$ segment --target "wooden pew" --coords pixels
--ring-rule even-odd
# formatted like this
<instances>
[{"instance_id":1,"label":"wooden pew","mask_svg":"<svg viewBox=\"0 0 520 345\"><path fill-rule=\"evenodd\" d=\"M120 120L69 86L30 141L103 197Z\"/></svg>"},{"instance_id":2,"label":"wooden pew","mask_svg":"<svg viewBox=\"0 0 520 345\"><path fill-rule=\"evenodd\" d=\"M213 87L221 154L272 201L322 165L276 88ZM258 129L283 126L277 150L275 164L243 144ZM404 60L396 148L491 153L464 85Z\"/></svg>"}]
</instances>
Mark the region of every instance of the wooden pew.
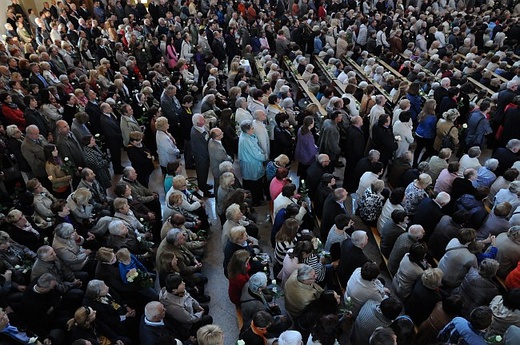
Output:
<instances>
[{"instance_id":1,"label":"wooden pew","mask_svg":"<svg viewBox=\"0 0 520 345\"><path fill-rule=\"evenodd\" d=\"M372 234L379 249L382 260L382 265L383 263L385 267L389 274L392 279L393 277L393 276L391 272L389 271L388 266L388 258L385 257L381 251L381 237L377 228L378 227L370 227L371 231Z\"/></svg>"},{"instance_id":2,"label":"wooden pew","mask_svg":"<svg viewBox=\"0 0 520 345\"><path fill-rule=\"evenodd\" d=\"M320 113L322 117L327 117L327 112L320 103L312 92L309 91L307 83L303 79L297 70L292 66L292 62L285 56L283 59L283 63L285 64L286 68L293 77L300 90L303 92L303 95L310 99L311 103L316 104Z\"/></svg>"}]
</instances>

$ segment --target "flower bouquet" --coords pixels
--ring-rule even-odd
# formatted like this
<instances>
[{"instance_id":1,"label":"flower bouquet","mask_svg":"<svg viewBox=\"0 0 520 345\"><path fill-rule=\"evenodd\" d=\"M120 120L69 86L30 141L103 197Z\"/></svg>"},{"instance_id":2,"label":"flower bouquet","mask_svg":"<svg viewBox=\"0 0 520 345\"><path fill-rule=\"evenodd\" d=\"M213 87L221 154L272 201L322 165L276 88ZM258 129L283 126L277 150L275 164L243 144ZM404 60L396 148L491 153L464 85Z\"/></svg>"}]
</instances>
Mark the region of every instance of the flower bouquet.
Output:
<instances>
[{"instance_id":1,"label":"flower bouquet","mask_svg":"<svg viewBox=\"0 0 520 345\"><path fill-rule=\"evenodd\" d=\"M138 284L143 288L148 288L153 286L153 281L148 272L145 272L141 270L137 269L133 269L129 270L126 275L127 281L130 283L134 283Z\"/></svg>"},{"instance_id":2,"label":"flower bouquet","mask_svg":"<svg viewBox=\"0 0 520 345\"><path fill-rule=\"evenodd\" d=\"M486 338L486 343L489 344L501 344L503 339L502 336L498 335L494 335Z\"/></svg>"},{"instance_id":3,"label":"flower bouquet","mask_svg":"<svg viewBox=\"0 0 520 345\"><path fill-rule=\"evenodd\" d=\"M69 157L64 157L61 167L62 171L67 175L72 176L74 176L77 171L77 167L75 165Z\"/></svg>"}]
</instances>

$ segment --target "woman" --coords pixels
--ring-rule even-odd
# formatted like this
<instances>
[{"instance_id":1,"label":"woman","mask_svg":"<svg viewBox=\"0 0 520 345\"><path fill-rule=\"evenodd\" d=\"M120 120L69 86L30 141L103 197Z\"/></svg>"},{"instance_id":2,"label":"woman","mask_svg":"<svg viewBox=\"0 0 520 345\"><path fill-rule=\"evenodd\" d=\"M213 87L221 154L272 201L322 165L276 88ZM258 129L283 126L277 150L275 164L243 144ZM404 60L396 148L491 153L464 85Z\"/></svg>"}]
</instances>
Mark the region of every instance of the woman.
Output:
<instances>
[{"instance_id":1,"label":"woman","mask_svg":"<svg viewBox=\"0 0 520 345\"><path fill-rule=\"evenodd\" d=\"M421 161L425 161L434 154L433 145L436 134L436 118L435 114L436 102L434 99L428 99L425 103L417 118L416 138L417 146L414 152L414 160L413 165L415 166L418 164L421 152L424 148L425 151L422 157Z\"/></svg>"},{"instance_id":2,"label":"woman","mask_svg":"<svg viewBox=\"0 0 520 345\"><path fill-rule=\"evenodd\" d=\"M87 167L93 170L95 174L97 179L103 188L110 188L112 185L112 177L109 170L110 160L107 158L106 153L103 153L100 148L97 144L95 138L90 135L85 135L82 140L82 142L85 146L85 153L84 157L85 161Z\"/></svg>"},{"instance_id":3,"label":"woman","mask_svg":"<svg viewBox=\"0 0 520 345\"><path fill-rule=\"evenodd\" d=\"M178 160L176 160L176 161L168 163L167 168L166 175L164 181L164 190L166 194L170 189L172 187L173 179L176 176L182 174L182 169L183 164Z\"/></svg>"},{"instance_id":4,"label":"woman","mask_svg":"<svg viewBox=\"0 0 520 345\"><path fill-rule=\"evenodd\" d=\"M26 126L26 122L23 115L23 111L19 109L17 105L12 101L12 96L7 93L2 93L0 96L1 107L0 108L3 116L7 124L12 125L12 124L17 125L20 130L24 131Z\"/></svg>"},{"instance_id":5,"label":"woman","mask_svg":"<svg viewBox=\"0 0 520 345\"><path fill-rule=\"evenodd\" d=\"M228 196L231 192L235 190L234 185L235 181L235 177L233 173L229 172L224 172L220 177L219 185L217 195L217 214L222 218L220 219L225 221L225 213L224 204Z\"/></svg>"},{"instance_id":6,"label":"woman","mask_svg":"<svg viewBox=\"0 0 520 345\"><path fill-rule=\"evenodd\" d=\"M277 233L275 237L274 260L274 264L273 271L276 277L281 270L285 258L287 254L291 249L295 247L297 240L296 236L299 228L300 222L294 218L288 218L283 224L281 228Z\"/></svg>"},{"instance_id":7,"label":"woman","mask_svg":"<svg viewBox=\"0 0 520 345\"><path fill-rule=\"evenodd\" d=\"M73 272L82 271L87 271L89 267L87 265L92 250L82 248L81 245L83 245L85 241L83 237L78 235L72 225L68 223L63 223L56 226L54 240L53 238L52 246L56 254L63 264L67 265Z\"/></svg>"},{"instance_id":8,"label":"woman","mask_svg":"<svg viewBox=\"0 0 520 345\"><path fill-rule=\"evenodd\" d=\"M401 111L403 112L399 113L398 120L394 123L393 127L393 131L394 137L398 138L397 142L398 146L394 154L394 157L401 157L405 152L409 151L410 145L414 142L414 138L412 132L412 124L410 116L410 112L406 111Z\"/></svg>"},{"instance_id":9,"label":"woman","mask_svg":"<svg viewBox=\"0 0 520 345\"><path fill-rule=\"evenodd\" d=\"M242 212L240 204L234 203L227 207L225 211L226 221L224 222L222 227L221 242L225 248L231 229L237 226L241 226L245 227L249 237L248 240L257 246L258 242L257 238L258 236L258 227L251 221L247 219Z\"/></svg>"},{"instance_id":10,"label":"woman","mask_svg":"<svg viewBox=\"0 0 520 345\"><path fill-rule=\"evenodd\" d=\"M97 77L98 75L97 81L98 85L100 85L103 91L107 91L111 85L111 81L110 80L107 76L107 67L104 65L100 65L97 70Z\"/></svg>"},{"instance_id":11,"label":"woman","mask_svg":"<svg viewBox=\"0 0 520 345\"><path fill-rule=\"evenodd\" d=\"M265 160L265 156L258 143L258 139L254 135L254 129L252 121L246 120L240 124L242 132L239 139L239 148L238 157L243 178L244 189L245 188L251 191L254 206L260 205L263 199L263 194L261 180L265 174L263 164Z\"/></svg>"},{"instance_id":12,"label":"woman","mask_svg":"<svg viewBox=\"0 0 520 345\"><path fill-rule=\"evenodd\" d=\"M155 123L157 130L156 136L157 150L159 159L159 163L161 167L163 174L166 172L166 167L169 162L172 162L178 159L181 151L177 148L175 140L172 135L168 131L169 127L168 118L160 116L162 117L157 118Z\"/></svg>"},{"instance_id":13,"label":"woman","mask_svg":"<svg viewBox=\"0 0 520 345\"><path fill-rule=\"evenodd\" d=\"M277 196L281 193L282 189L286 184L291 182L292 181L288 178L289 172L288 168L283 167L279 167L276 171L275 177L271 180L269 188L271 200L275 200Z\"/></svg>"},{"instance_id":14,"label":"woman","mask_svg":"<svg viewBox=\"0 0 520 345\"><path fill-rule=\"evenodd\" d=\"M405 304L405 313L410 316L415 325L419 325L426 320L435 307L436 303L442 300L444 293L440 290L440 286L442 285L443 271L438 268L429 268L422 273L421 277L417 280L409 298Z\"/></svg>"},{"instance_id":15,"label":"woman","mask_svg":"<svg viewBox=\"0 0 520 345\"><path fill-rule=\"evenodd\" d=\"M96 316L97 312L90 307L82 306L75 311L73 318L67 321L67 328L70 333L70 337L69 339L70 343L74 342L75 340L82 339L88 340L91 344L96 345L100 345L103 341L104 336L100 334L98 336L98 330L96 327ZM120 339L115 342L116 345L125 345Z\"/></svg>"},{"instance_id":16,"label":"woman","mask_svg":"<svg viewBox=\"0 0 520 345\"><path fill-rule=\"evenodd\" d=\"M493 317L492 322L488 330L488 334L499 335L503 335L510 325L520 325L520 289L513 289L502 295L499 295L494 298L489 305L493 313Z\"/></svg>"},{"instance_id":17,"label":"woman","mask_svg":"<svg viewBox=\"0 0 520 345\"><path fill-rule=\"evenodd\" d=\"M371 226L375 226L378 218L380 215L385 201L385 197L381 193L384 188L384 183L381 179L377 179L371 183L370 187L366 189L361 198L359 206L359 213L360 217L367 225Z\"/></svg>"},{"instance_id":18,"label":"woman","mask_svg":"<svg viewBox=\"0 0 520 345\"><path fill-rule=\"evenodd\" d=\"M138 131L132 131L129 135L129 143L127 147L127 153L132 167L134 167L137 173L137 179L143 186L148 187L149 180L150 176L155 169L154 161L154 157L148 148L142 144L144 134Z\"/></svg>"},{"instance_id":19,"label":"woman","mask_svg":"<svg viewBox=\"0 0 520 345\"><path fill-rule=\"evenodd\" d=\"M59 198L66 198L70 193L72 177L76 168L67 162L71 161L62 162L57 149L56 145L44 145L44 152L46 160L45 168L48 178L51 182L54 195Z\"/></svg>"},{"instance_id":20,"label":"woman","mask_svg":"<svg viewBox=\"0 0 520 345\"><path fill-rule=\"evenodd\" d=\"M240 97L236 100L236 104L235 123L237 128L236 130L238 135L240 135L241 131L241 127L240 129L241 124L244 120L248 120L253 121L253 117L251 113L247 110L247 99L244 97Z\"/></svg>"},{"instance_id":21,"label":"woman","mask_svg":"<svg viewBox=\"0 0 520 345\"><path fill-rule=\"evenodd\" d=\"M208 217L205 211L204 205L204 201L200 200L187 189L187 184L186 179L183 175L178 175L173 178L172 188L166 193L165 200L169 200L170 194L176 191L182 192L182 204L179 206L183 209L189 212L196 214L199 218L201 222L201 229L209 229Z\"/></svg>"},{"instance_id":22,"label":"woman","mask_svg":"<svg viewBox=\"0 0 520 345\"><path fill-rule=\"evenodd\" d=\"M417 82L413 82L409 87L406 94L406 100L407 98L410 102L410 108L411 118L414 124L418 123L417 122L417 118L420 112L421 112L422 100L420 94L419 96L420 84Z\"/></svg>"},{"instance_id":23,"label":"woman","mask_svg":"<svg viewBox=\"0 0 520 345\"><path fill-rule=\"evenodd\" d=\"M393 279L392 283L396 294L402 301L406 301L410 295L417 280L429 266L425 259L427 252L426 244L420 243L415 243L410 247L410 251L404 256L399 265L399 269Z\"/></svg>"},{"instance_id":24,"label":"woman","mask_svg":"<svg viewBox=\"0 0 520 345\"><path fill-rule=\"evenodd\" d=\"M375 88L373 85L369 85L365 88L364 93L361 101L360 110L360 115L365 119L364 123L369 123L366 118L372 108L375 104L376 103L374 97L373 97L375 93Z\"/></svg>"},{"instance_id":25,"label":"woman","mask_svg":"<svg viewBox=\"0 0 520 345\"><path fill-rule=\"evenodd\" d=\"M405 190L405 198L403 202L403 206L407 213L411 216L413 216L416 208L419 204L424 198L428 197L428 194L425 190L432 184L432 180L429 174L422 173L415 181L409 184Z\"/></svg>"},{"instance_id":26,"label":"woman","mask_svg":"<svg viewBox=\"0 0 520 345\"><path fill-rule=\"evenodd\" d=\"M26 289L26 285L30 283L30 268L34 263L37 257L35 252L34 252L27 247L12 240L8 233L0 230L0 270L4 272L9 269L12 273L11 280L11 290L14 291L22 292Z\"/></svg>"},{"instance_id":27,"label":"woman","mask_svg":"<svg viewBox=\"0 0 520 345\"><path fill-rule=\"evenodd\" d=\"M442 118L438 120L436 127L436 136L434 141L433 148L437 151L441 150L445 137L449 136L452 142L455 146L460 142L458 137L459 133L454 123L460 115L459 111L455 109L450 109L442 114Z\"/></svg>"},{"instance_id":28,"label":"woman","mask_svg":"<svg viewBox=\"0 0 520 345\"><path fill-rule=\"evenodd\" d=\"M251 266L249 262L250 258L250 253L246 250L237 250L233 255L228 265L228 281L229 279L228 295L232 303L239 307L240 305L240 300L243 288L249 279L249 275L248 272Z\"/></svg>"},{"instance_id":29,"label":"woman","mask_svg":"<svg viewBox=\"0 0 520 345\"><path fill-rule=\"evenodd\" d=\"M138 323L135 310L125 305L109 292L109 287L101 280L94 279L89 282L86 288L84 302L85 307L89 307L98 312L97 317L96 324L101 334L103 334L113 343L120 341L125 344L130 344L131 342L129 335L137 333Z\"/></svg>"},{"instance_id":30,"label":"woman","mask_svg":"<svg viewBox=\"0 0 520 345\"><path fill-rule=\"evenodd\" d=\"M304 120L302 125L298 131L298 137L295 152L295 158L298 162L298 170L297 174L303 180L306 176L306 172L309 166L315 161L318 150L315 141L314 137L311 131L314 126L315 122L313 116L306 116Z\"/></svg>"},{"instance_id":31,"label":"woman","mask_svg":"<svg viewBox=\"0 0 520 345\"><path fill-rule=\"evenodd\" d=\"M177 214L182 215L185 221L184 226L188 229L195 231L199 229L201 223L197 215L187 211L182 208L183 198L183 193L179 191L175 191L171 193L166 201L165 209L163 211L163 219L170 219ZM165 223L162 228L161 233L161 239L163 239L171 228L175 226L166 222Z\"/></svg>"},{"instance_id":32,"label":"woman","mask_svg":"<svg viewBox=\"0 0 520 345\"><path fill-rule=\"evenodd\" d=\"M232 121L233 112L228 109L223 109L221 115L220 120L218 126L223 132L224 136L221 141L224 148L225 148L226 152L230 157L234 158L238 151L238 137L236 131L236 127ZM232 104L230 100L231 105Z\"/></svg>"},{"instance_id":33,"label":"woman","mask_svg":"<svg viewBox=\"0 0 520 345\"><path fill-rule=\"evenodd\" d=\"M333 174L325 173L322 177L320 183L317 188L315 200L314 198L313 203L313 208L317 216L321 219L323 211L323 206L325 202L329 195L333 193L333 192L336 187L336 180Z\"/></svg>"},{"instance_id":34,"label":"woman","mask_svg":"<svg viewBox=\"0 0 520 345\"><path fill-rule=\"evenodd\" d=\"M80 58L83 65L87 69L91 70L94 68L96 60L92 55L92 54L89 48L89 41L85 38L81 38L79 44L79 48Z\"/></svg>"},{"instance_id":35,"label":"woman","mask_svg":"<svg viewBox=\"0 0 520 345\"><path fill-rule=\"evenodd\" d=\"M288 156L291 161L293 157L294 147L294 140L293 135L290 129L289 116L285 113L278 113L275 117L276 126L274 129L274 140L271 146L271 158L277 157L281 154L284 154Z\"/></svg>"},{"instance_id":36,"label":"woman","mask_svg":"<svg viewBox=\"0 0 520 345\"><path fill-rule=\"evenodd\" d=\"M175 40L176 40L175 36L170 36L168 40L168 43L166 49L166 54L168 63L168 67L172 70L174 69L177 63L179 56L176 49L175 44Z\"/></svg>"},{"instance_id":37,"label":"woman","mask_svg":"<svg viewBox=\"0 0 520 345\"><path fill-rule=\"evenodd\" d=\"M245 250L249 252L251 258L250 263L251 267L250 272L252 274L259 272L264 271L264 266L266 263L261 261L257 258L252 244L249 240L246 230L243 226L234 226L229 232L229 237L226 242L224 249L224 259L223 263L224 271L224 275L228 278L228 270L227 272L228 265L234 253L239 250Z\"/></svg>"}]
</instances>

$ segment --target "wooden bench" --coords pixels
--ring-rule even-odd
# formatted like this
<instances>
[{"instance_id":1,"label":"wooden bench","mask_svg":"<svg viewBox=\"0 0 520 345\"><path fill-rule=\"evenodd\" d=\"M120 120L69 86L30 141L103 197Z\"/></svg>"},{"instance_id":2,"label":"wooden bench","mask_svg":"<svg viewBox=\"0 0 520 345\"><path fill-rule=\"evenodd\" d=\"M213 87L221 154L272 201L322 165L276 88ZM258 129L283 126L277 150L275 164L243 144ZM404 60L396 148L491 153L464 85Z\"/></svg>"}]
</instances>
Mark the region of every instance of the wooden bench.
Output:
<instances>
[{"instance_id":1,"label":"wooden bench","mask_svg":"<svg viewBox=\"0 0 520 345\"><path fill-rule=\"evenodd\" d=\"M320 103L312 92L309 91L307 83L303 79L297 70L292 66L292 62L288 58L284 56L283 61L286 67L289 72L293 77L300 90L303 91L304 96L310 99L311 103L317 105L319 111L322 117L327 117L327 112Z\"/></svg>"},{"instance_id":2,"label":"wooden bench","mask_svg":"<svg viewBox=\"0 0 520 345\"><path fill-rule=\"evenodd\" d=\"M389 274L392 279L393 277L393 276L388 267L388 258L385 257L381 251L381 237L377 228L378 227L370 227L372 234L377 245L382 259L382 265L384 262L384 265Z\"/></svg>"},{"instance_id":3,"label":"wooden bench","mask_svg":"<svg viewBox=\"0 0 520 345\"><path fill-rule=\"evenodd\" d=\"M241 328L242 330L243 324L243 319L240 307L236 307L236 311L237 317L238 329L240 333Z\"/></svg>"}]
</instances>

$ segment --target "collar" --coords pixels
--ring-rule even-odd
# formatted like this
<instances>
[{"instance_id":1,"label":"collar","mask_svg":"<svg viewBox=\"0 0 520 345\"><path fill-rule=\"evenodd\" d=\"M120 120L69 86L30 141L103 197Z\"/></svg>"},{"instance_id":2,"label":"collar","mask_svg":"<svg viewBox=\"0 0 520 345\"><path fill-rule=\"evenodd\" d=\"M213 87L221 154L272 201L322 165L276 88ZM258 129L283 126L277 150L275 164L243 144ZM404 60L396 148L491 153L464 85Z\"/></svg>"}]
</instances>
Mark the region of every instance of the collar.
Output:
<instances>
[{"instance_id":1,"label":"collar","mask_svg":"<svg viewBox=\"0 0 520 345\"><path fill-rule=\"evenodd\" d=\"M201 133L204 133L206 131L205 128L206 127L193 126L195 129Z\"/></svg>"},{"instance_id":2,"label":"collar","mask_svg":"<svg viewBox=\"0 0 520 345\"><path fill-rule=\"evenodd\" d=\"M145 316L144 319L145 324L153 327L157 327L164 326L164 321L162 320L157 322L149 321Z\"/></svg>"}]
</instances>

